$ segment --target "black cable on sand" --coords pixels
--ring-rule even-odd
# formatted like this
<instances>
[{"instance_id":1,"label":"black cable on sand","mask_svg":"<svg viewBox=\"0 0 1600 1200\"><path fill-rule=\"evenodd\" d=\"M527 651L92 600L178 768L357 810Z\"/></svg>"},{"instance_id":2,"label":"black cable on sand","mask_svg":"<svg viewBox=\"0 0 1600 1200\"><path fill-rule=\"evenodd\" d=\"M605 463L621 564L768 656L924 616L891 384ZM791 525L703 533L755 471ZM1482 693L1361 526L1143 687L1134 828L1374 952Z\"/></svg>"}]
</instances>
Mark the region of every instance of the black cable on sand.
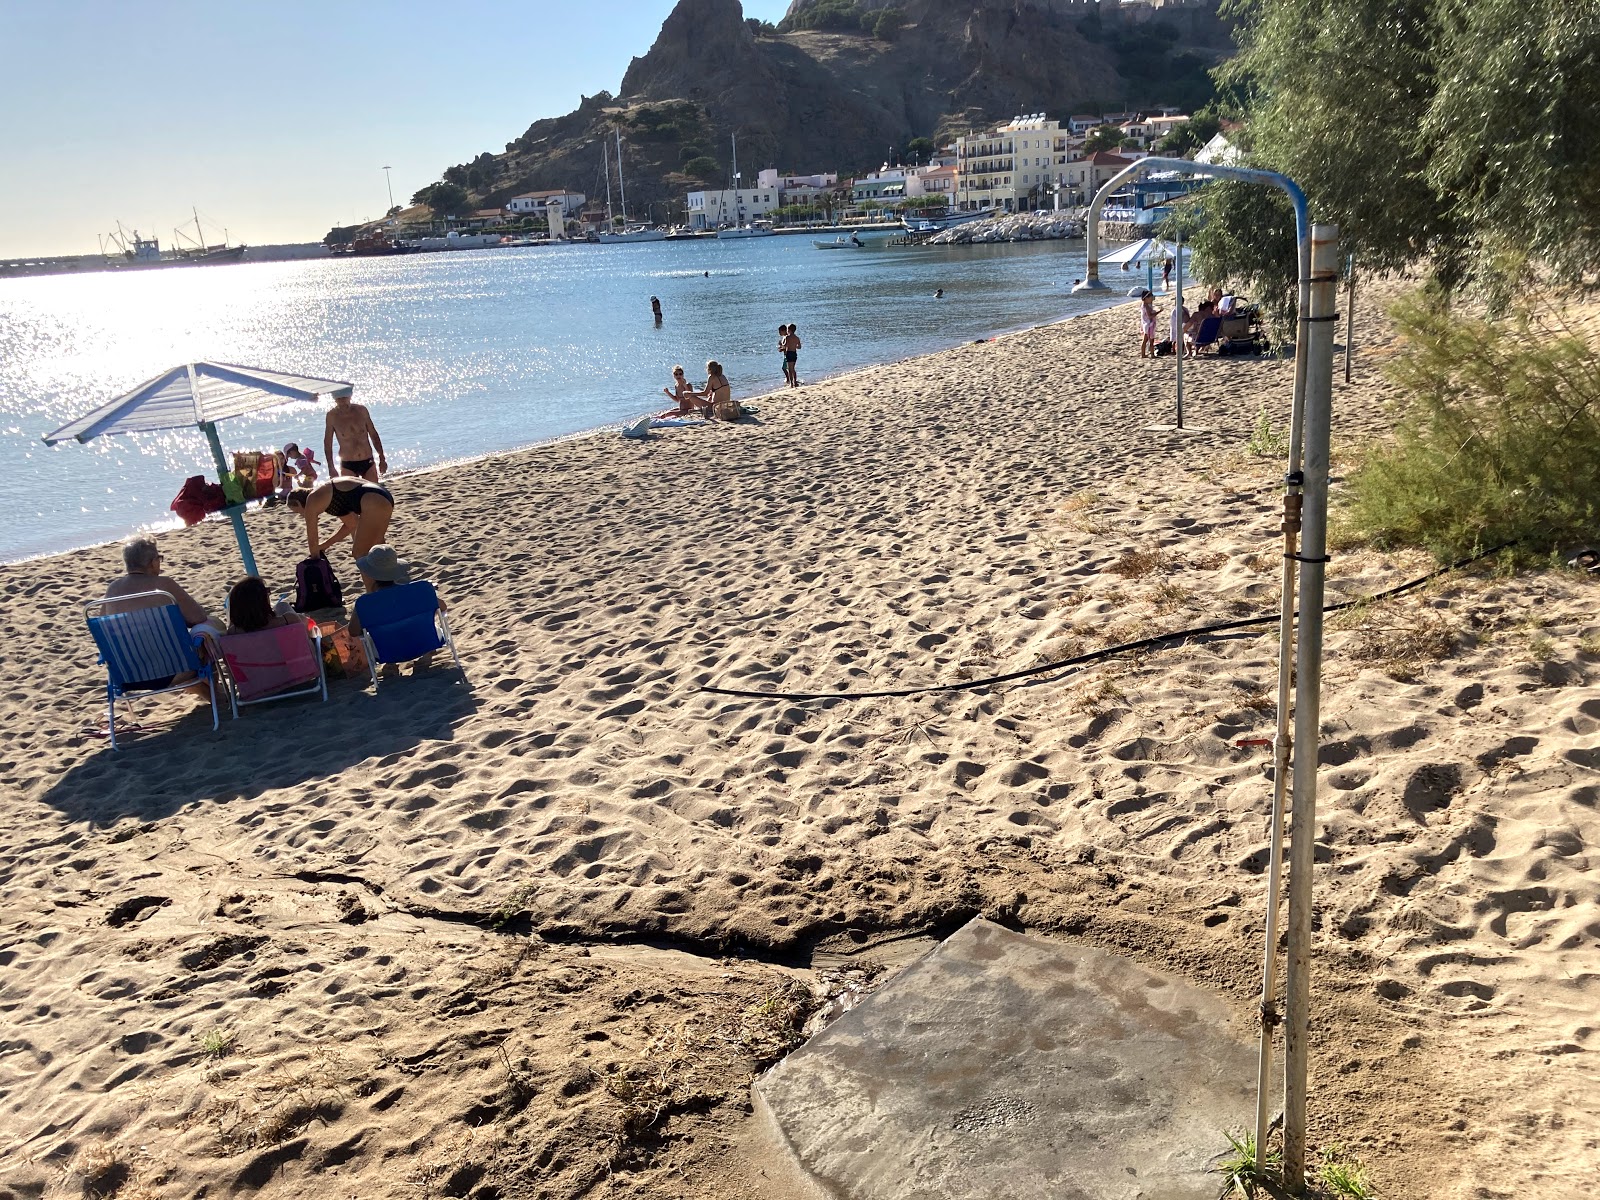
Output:
<instances>
[{"instance_id":1,"label":"black cable on sand","mask_svg":"<svg viewBox=\"0 0 1600 1200\"><path fill-rule=\"evenodd\" d=\"M1156 635L999 675L953 683L871 691L840 691L809 693L746 690L703 685L698 691L709 694L748 699L799 701L893 698L925 694L974 690L1075 667L1146 648L1211 636L1279 621L1281 614L1274 613ZM1420 577L1371 595L1324 606L1323 613L1330 613L1384 599L1407 592L1443 575L1488 557L1513 544L1506 542L1474 556L1459 560Z\"/></svg>"}]
</instances>

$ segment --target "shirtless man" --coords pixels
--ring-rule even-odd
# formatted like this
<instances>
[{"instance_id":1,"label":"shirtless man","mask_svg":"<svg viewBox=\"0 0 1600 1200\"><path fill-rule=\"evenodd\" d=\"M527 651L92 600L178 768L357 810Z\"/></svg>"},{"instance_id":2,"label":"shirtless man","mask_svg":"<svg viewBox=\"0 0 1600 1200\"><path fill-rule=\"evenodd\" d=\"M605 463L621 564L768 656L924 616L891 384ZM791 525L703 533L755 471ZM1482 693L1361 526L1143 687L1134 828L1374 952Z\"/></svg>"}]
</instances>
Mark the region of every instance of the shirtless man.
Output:
<instances>
[{"instance_id":1,"label":"shirtless man","mask_svg":"<svg viewBox=\"0 0 1600 1200\"><path fill-rule=\"evenodd\" d=\"M387 473L387 463L379 435L366 407L352 402L351 392L335 394L333 407L327 412L324 438L325 462L338 465L331 467L332 473L359 477L377 483L381 473ZM337 433L340 456L334 457L334 440ZM375 450L377 458L375 467L372 455Z\"/></svg>"},{"instance_id":2,"label":"shirtless man","mask_svg":"<svg viewBox=\"0 0 1600 1200\"><path fill-rule=\"evenodd\" d=\"M798 378L797 357L803 343L797 334L797 326L791 323L787 327L786 333L780 344L784 352L785 373L791 387L801 387L801 382Z\"/></svg>"}]
</instances>

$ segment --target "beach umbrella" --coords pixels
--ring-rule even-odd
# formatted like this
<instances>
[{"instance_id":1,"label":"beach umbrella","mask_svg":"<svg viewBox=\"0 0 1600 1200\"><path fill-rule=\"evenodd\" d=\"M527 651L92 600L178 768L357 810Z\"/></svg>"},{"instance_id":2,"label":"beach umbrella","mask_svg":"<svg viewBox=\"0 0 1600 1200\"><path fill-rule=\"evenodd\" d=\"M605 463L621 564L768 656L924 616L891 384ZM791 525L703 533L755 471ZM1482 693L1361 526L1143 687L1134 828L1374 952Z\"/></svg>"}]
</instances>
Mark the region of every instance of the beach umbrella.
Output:
<instances>
[{"instance_id":1,"label":"beach umbrella","mask_svg":"<svg viewBox=\"0 0 1600 1200\"><path fill-rule=\"evenodd\" d=\"M1153 290L1153 276L1156 265L1169 256L1176 260L1181 252L1187 262L1188 248L1176 243L1156 238L1146 238L1121 247L1099 257L1100 264L1118 265L1135 269L1144 266L1147 276L1147 286Z\"/></svg>"},{"instance_id":2,"label":"beach umbrella","mask_svg":"<svg viewBox=\"0 0 1600 1200\"><path fill-rule=\"evenodd\" d=\"M205 361L176 366L43 437L48 446L70 439L83 442L105 435L178 429L194 427L205 433L220 479L230 471L217 431L215 422L295 401L314 401L322 395L353 392L353 384L249 367ZM244 504L224 509L233 526L243 565L249 574L258 574L243 520Z\"/></svg>"}]
</instances>

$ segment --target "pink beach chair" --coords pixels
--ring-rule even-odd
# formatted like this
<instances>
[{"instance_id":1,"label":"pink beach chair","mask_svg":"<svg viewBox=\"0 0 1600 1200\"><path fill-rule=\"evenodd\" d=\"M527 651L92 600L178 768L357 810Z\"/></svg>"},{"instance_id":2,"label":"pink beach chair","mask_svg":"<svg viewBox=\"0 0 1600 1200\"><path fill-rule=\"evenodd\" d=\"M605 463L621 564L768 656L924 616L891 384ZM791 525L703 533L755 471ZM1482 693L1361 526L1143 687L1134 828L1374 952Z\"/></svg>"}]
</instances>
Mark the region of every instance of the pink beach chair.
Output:
<instances>
[{"instance_id":1,"label":"pink beach chair","mask_svg":"<svg viewBox=\"0 0 1600 1200\"><path fill-rule=\"evenodd\" d=\"M321 629L298 621L292 624L246 633L228 634L215 639L226 670L233 716L237 719L239 706L319 693L326 703L327 692L321 647Z\"/></svg>"}]
</instances>

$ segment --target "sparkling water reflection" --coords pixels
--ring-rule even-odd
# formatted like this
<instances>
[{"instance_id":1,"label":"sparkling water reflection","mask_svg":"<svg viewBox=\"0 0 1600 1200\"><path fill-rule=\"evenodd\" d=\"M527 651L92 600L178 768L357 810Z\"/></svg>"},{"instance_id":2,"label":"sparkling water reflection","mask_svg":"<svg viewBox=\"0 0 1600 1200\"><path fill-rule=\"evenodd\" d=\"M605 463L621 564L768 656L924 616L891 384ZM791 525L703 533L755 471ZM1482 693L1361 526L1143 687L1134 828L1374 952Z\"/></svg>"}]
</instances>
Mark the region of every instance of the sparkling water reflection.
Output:
<instances>
[{"instance_id":1,"label":"sparkling water reflection","mask_svg":"<svg viewBox=\"0 0 1600 1200\"><path fill-rule=\"evenodd\" d=\"M327 260L14 280L0 283L0 499L11 518L0 527L0 562L114 538L145 525L172 523L166 507L185 476L210 470L209 456L198 432L178 431L46 448L39 436L178 362L213 359L351 380L373 413L396 471L605 426L662 405L672 363L683 363L697 382L709 357L720 359L741 398L766 392L782 384L775 328L788 320L800 325L802 378L812 379L1059 317L1090 305L1067 291L1085 264L1082 242L818 252L805 236L751 240L474 251L337 262ZM310 405L292 405L222 427L230 450L310 442L321 458L322 415ZM650 319L649 296L659 296L666 318L658 328Z\"/></svg>"}]
</instances>

